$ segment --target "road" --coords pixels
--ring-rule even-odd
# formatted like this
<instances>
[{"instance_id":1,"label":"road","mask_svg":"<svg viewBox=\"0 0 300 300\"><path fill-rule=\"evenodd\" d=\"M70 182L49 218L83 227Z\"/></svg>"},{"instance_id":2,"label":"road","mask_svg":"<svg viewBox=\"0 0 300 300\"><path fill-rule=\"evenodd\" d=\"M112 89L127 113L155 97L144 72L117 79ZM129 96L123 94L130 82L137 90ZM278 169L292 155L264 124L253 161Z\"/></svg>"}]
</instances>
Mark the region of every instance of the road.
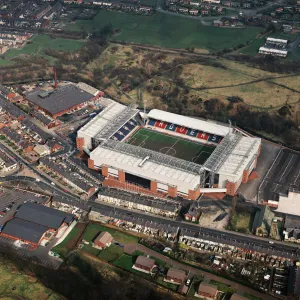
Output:
<instances>
[{"instance_id":1,"label":"road","mask_svg":"<svg viewBox=\"0 0 300 300\"><path fill-rule=\"evenodd\" d=\"M182 220L173 220L133 211L128 211L122 208L109 206L105 204L93 202L90 199L89 203L93 208L93 210L103 213L104 215L119 218L124 220L131 218L142 224L146 222L152 223L163 224L167 226L180 228L180 232L187 231L201 239L234 246L253 251L264 253L271 255L275 255L292 259L300 258L300 251L298 247L279 242L274 242L270 240L253 236L245 235L234 232L224 231L208 228L201 227L196 224L186 222Z\"/></svg>"}]
</instances>

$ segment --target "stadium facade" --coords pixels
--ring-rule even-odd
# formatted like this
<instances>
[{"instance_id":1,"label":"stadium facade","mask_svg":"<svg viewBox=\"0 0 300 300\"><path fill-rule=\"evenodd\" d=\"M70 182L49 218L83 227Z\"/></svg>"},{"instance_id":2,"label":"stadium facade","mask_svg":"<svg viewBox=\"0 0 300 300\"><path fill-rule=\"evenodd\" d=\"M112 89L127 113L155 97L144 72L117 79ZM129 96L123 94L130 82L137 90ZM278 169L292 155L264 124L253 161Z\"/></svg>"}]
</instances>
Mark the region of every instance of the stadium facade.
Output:
<instances>
[{"instance_id":1,"label":"stadium facade","mask_svg":"<svg viewBox=\"0 0 300 300\"><path fill-rule=\"evenodd\" d=\"M76 142L79 150L86 152L89 156L88 167L100 171L105 178L104 184L121 188L154 195L174 197L180 196L194 201L203 193L224 193L235 195L240 184L247 182L251 173L256 167L258 157L260 153L261 140L255 137L251 137L228 125L212 121L192 118L154 109L147 114L141 112L133 107L123 105L112 100L105 99L106 107L94 118L78 131Z\"/></svg>"}]
</instances>

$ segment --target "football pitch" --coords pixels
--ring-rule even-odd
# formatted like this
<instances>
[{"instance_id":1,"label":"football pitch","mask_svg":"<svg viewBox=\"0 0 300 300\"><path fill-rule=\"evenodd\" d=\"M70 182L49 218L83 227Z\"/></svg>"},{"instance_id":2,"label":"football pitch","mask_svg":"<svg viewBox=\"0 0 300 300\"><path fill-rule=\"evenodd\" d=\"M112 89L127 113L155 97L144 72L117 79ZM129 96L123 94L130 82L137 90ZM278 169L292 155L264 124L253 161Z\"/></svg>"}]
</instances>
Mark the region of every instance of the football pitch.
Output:
<instances>
[{"instance_id":1,"label":"football pitch","mask_svg":"<svg viewBox=\"0 0 300 300\"><path fill-rule=\"evenodd\" d=\"M141 128L135 132L126 142L130 144L159 152L179 158L188 161L192 161L198 164L203 164L211 154L215 148L214 146L206 145L199 143L187 140L176 136L172 136L148 129Z\"/></svg>"}]
</instances>

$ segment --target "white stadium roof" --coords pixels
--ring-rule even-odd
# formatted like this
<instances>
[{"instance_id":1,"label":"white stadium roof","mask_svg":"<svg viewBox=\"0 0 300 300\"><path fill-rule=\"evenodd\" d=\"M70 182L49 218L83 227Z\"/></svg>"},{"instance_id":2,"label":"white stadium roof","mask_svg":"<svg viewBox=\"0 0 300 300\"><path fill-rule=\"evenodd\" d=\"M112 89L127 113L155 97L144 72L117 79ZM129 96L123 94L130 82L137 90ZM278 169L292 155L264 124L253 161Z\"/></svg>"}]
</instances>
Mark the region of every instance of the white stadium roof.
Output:
<instances>
[{"instance_id":1,"label":"white stadium roof","mask_svg":"<svg viewBox=\"0 0 300 300\"><path fill-rule=\"evenodd\" d=\"M225 175L239 179L246 168L253 162L253 158L255 158L261 143L261 139L259 138L246 137L240 134L228 134L217 147L212 154L205 163L204 166L206 169L211 170L215 173Z\"/></svg>"},{"instance_id":2,"label":"white stadium roof","mask_svg":"<svg viewBox=\"0 0 300 300\"><path fill-rule=\"evenodd\" d=\"M223 136L223 137L233 130L230 127L225 125L221 125L215 122L211 121L206 121L202 120L171 113L156 109L152 109L148 114L148 117L154 119L170 123L192 129L206 132L207 133L214 134L219 136Z\"/></svg>"},{"instance_id":3,"label":"white stadium roof","mask_svg":"<svg viewBox=\"0 0 300 300\"><path fill-rule=\"evenodd\" d=\"M116 102L113 102L110 104L95 117L78 131L79 137L82 133L83 134L92 138L93 138L103 129L115 119L117 115L121 112L127 108L123 105Z\"/></svg>"},{"instance_id":4,"label":"white stadium roof","mask_svg":"<svg viewBox=\"0 0 300 300\"><path fill-rule=\"evenodd\" d=\"M93 160L96 167L101 167L104 165L118 170L122 170L126 172L137 176L141 176L148 179L172 186L178 186L178 189L182 188L186 190L190 189L194 190L200 183L200 175L169 166L161 164L148 157L142 158L112 149L109 149L100 144L99 146L90 153L90 158Z\"/></svg>"}]
</instances>

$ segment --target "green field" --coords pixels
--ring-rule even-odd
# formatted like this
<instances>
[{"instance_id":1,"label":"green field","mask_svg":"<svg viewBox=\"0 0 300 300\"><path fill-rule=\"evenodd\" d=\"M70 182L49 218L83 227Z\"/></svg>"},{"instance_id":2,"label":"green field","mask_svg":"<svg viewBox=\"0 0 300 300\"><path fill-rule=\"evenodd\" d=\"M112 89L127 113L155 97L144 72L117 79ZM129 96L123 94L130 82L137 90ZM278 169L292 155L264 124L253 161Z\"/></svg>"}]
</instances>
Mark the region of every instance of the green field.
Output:
<instances>
[{"instance_id":1,"label":"green field","mask_svg":"<svg viewBox=\"0 0 300 300\"><path fill-rule=\"evenodd\" d=\"M153 131L148 129L141 128L132 135L127 141L127 143L170 155L188 161L192 161L199 164L203 164L211 154L214 151L215 147L202 144L188 140L173 136L171 136L158 132Z\"/></svg>"},{"instance_id":2,"label":"green field","mask_svg":"<svg viewBox=\"0 0 300 300\"><path fill-rule=\"evenodd\" d=\"M4 62L7 63L7 59L10 59L23 54L30 55L40 55L47 58L52 59L44 53L44 49L52 49L62 51L76 51L84 45L84 41L77 40L63 39L61 38L53 39L48 36L43 34L38 34L40 35L33 36L31 40L33 42L24 45L21 49L11 49L7 51L4 55L5 59ZM0 64L1 66L1 59Z\"/></svg>"},{"instance_id":3,"label":"green field","mask_svg":"<svg viewBox=\"0 0 300 300\"><path fill-rule=\"evenodd\" d=\"M203 26L200 20L197 20L159 13L152 16L142 16L103 10L92 20L81 20L66 26L64 30L75 31L85 31L89 32L96 31L111 23L114 28L121 29L121 33L111 38L118 41L125 41L143 44L156 45L169 48L184 48L191 47L213 51L219 51L225 48L229 48L254 39L262 30L261 28L248 27L244 29L224 28L219 28L211 26Z\"/></svg>"},{"instance_id":4,"label":"green field","mask_svg":"<svg viewBox=\"0 0 300 300\"><path fill-rule=\"evenodd\" d=\"M25 299L53 300L66 299L63 297L43 285L38 278L34 276L31 272L20 269L10 261L2 257L0 263L0 299L4 300L14 299L18 300Z\"/></svg>"}]
</instances>

